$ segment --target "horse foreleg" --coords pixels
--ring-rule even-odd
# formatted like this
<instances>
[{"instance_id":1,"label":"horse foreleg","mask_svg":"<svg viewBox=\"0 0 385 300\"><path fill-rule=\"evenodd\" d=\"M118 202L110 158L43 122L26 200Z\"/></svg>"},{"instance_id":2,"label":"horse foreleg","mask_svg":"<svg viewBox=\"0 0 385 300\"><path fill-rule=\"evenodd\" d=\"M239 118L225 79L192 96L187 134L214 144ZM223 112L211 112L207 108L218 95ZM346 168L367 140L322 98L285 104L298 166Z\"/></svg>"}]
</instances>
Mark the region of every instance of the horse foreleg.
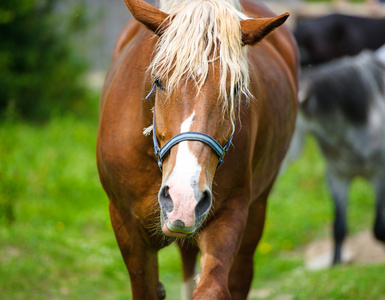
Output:
<instances>
[{"instance_id":1,"label":"horse foreleg","mask_svg":"<svg viewBox=\"0 0 385 300\"><path fill-rule=\"evenodd\" d=\"M375 184L376 192L376 214L374 228L374 234L377 239L383 242L385 242L385 184L384 186L385 179L385 175L383 176L382 176L378 179L377 180Z\"/></svg>"},{"instance_id":2,"label":"horse foreleg","mask_svg":"<svg viewBox=\"0 0 385 300\"><path fill-rule=\"evenodd\" d=\"M110 201L110 211L111 221L119 247L130 276L132 294L134 299L142 300L143 299L156 300L161 299L165 299L165 292L162 284L158 282L158 268L157 251L147 245L144 238L145 234L140 228L133 217L128 213L123 213L117 210L114 204Z\"/></svg>"},{"instance_id":3,"label":"horse foreleg","mask_svg":"<svg viewBox=\"0 0 385 300\"><path fill-rule=\"evenodd\" d=\"M222 207L220 211L216 212L215 219L208 223L204 229L199 235L197 239L201 253L201 277L199 283L195 289L193 295L193 300L214 299L232 299L228 287L228 283L229 273L236 254L239 248L243 230L245 227L247 216L247 206L246 202L244 206L239 204L243 199L236 199L240 201L233 207Z\"/></svg>"},{"instance_id":4,"label":"horse foreleg","mask_svg":"<svg viewBox=\"0 0 385 300\"><path fill-rule=\"evenodd\" d=\"M346 217L347 195L349 185L351 181L336 175L331 172L327 172L327 181L331 191L334 202L335 208L334 224L333 229L334 245L333 266L342 262L342 246L347 233Z\"/></svg>"},{"instance_id":5,"label":"horse foreleg","mask_svg":"<svg viewBox=\"0 0 385 300\"><path fill-rule=\"evenodd\" d=\"M254 261L253 259L255 250L262 235L264 225L266 208L266 197L262 198L252 204L250 208L246 227L244 232L240 249L236 257L229 276L229 286L231 295L233 300L237 300L246 299L251 285L253 274Z\"/></svg>"},{"instance_id":6,"label":"horse foreleg","mask_svg":"<svg viewBox=\"0 0 385 300\"><path fill-rule=\"evenodd\" d=\"M187 242L182 242L178 244L180 251L182 259L183 267L183 284L181 294L181 300L191 300L195 284L194 280L196 273L195 266L196 268L196 261L197 255L200 249L195 245L186 241Z\"/></svg>"}]
</instances>

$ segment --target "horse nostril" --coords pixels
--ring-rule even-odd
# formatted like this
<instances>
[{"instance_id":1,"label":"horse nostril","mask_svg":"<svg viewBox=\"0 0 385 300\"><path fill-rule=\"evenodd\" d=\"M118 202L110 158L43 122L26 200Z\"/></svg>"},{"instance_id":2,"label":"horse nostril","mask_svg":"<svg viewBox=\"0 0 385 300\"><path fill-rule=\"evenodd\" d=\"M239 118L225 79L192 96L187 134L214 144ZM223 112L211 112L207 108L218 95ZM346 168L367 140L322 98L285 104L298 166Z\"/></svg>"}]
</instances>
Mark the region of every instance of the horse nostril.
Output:
<instances>
[{"instance_id":1,"label":"horse nostril","mask_svg":"<svg viewBox=\"0 0 385 300\"><path fill-rule=\"evenodd\" d=\"M208 190L207 190L203 192L201 197L195 209L195 213L197 218L201 217L202 216L207 213L211 206L212 200L212 196L210 191Z\"/></svg>"},{"instance_id":2,"label":"horse nostril","mask_svg":"<svg viewBox=\"0 0 385 300\"><path fill-rule=\"evenodd\" d=\"M160 191L158 196L159 202L163 211L170 212L173 210L173 202L169 192L169 186L163 186Z\"/></svg>"}]
</instances>

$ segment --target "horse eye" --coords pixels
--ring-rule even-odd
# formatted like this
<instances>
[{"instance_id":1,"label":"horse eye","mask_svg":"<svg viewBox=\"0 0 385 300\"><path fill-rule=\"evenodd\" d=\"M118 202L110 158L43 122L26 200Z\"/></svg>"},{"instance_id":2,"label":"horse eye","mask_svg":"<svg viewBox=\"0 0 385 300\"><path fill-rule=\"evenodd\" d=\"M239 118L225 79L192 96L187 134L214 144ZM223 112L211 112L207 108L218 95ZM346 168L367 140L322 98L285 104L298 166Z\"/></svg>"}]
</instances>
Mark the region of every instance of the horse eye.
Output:
<instances>
[{"instance_id":1,"label":"horse eye","mask_svg":"<svg viewBox=\"0 0 385 300\"><path fill-rule=\"evenodd\" d=\"M162 90L164 90L164 89L162 85L161 80L160 81L159 77L154 76L154 84L159 88Z\"/></svg>"},{"instance_id":2,"label":"horse eye","mask_svg":"<svg viewBox=\"0 0 385 300\"><path fill-rule=\"evenodd\" d=\"M234 87L234 96L238 95L238 94L240 91L240 85L238 84L237 83Z\"/></svg>"}]
</instances>

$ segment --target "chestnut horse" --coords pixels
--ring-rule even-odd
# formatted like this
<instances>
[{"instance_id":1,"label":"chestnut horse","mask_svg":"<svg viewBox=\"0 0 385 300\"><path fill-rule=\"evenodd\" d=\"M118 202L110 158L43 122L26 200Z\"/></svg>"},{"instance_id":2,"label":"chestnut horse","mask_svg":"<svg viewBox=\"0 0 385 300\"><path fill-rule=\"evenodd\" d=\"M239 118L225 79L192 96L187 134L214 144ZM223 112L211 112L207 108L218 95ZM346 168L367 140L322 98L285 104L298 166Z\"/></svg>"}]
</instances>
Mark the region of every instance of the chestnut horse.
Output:
<instances>
[{"instance_id":1,"label":"chestnut horse","mask_svg":"<svg viewBox=\"0 0 385 300\"><path fill-rule=\"evenodd\" d=\"M130 276L133 299L161 299L165 297L163 287L159 282L157 251L176 240L181 252L184 278L182 291L184 299L246 299L250 287L253 273L253 254L263 231L267 198L286 152L294 129L297 99L297 50L293 37L285 27L280 27L289 15L274 16L266 7L252 1L243 3L244 13L237 0L173 0L161 3L160 10L141 0L125 0L127 6L135 18L124 29L116 43L112 64L106 77L101 100L97 148L97 160L101 182L110 200L111 222L124 260ZM193 281L198 250L201 254L200 266L201 276L195 288Z\"/></svg>"}]
</instances>

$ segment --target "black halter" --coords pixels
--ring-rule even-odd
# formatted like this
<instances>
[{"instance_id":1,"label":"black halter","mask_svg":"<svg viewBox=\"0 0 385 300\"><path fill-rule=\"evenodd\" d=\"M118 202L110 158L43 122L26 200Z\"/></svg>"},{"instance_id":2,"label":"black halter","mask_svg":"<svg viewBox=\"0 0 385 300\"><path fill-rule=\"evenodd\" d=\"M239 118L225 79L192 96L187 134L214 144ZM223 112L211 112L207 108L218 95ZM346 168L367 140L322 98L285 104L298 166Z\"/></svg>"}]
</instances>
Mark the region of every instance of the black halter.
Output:
<instances>
[{"instance_id":1,"label":"black halter","mask_svg":"<svg viewBox=\"0 0 385 300\"><path fill-rule=\"evenodd\" d=\"M217 168L222 164L225 154L228 150L231 144L233 138L236 120L236 115L235 113L234 128L229 139L223 148L213 137L212 137L204 133L198 132L185 132L178 134L170 139L162 148L160 148L157 139L155 123L155 113L153 110L153 138L154 150L155 154L158 158L158 165L161 171L162 171L163 158L169 151L172 147L179 143L183 141L199 141L204 143L210 146L212 150L216 153L219 158ZM151 97L155 91L156 87L155 84L153 88L150 92L146 97L146 99Z\"/></svg>"}]
</instances>

